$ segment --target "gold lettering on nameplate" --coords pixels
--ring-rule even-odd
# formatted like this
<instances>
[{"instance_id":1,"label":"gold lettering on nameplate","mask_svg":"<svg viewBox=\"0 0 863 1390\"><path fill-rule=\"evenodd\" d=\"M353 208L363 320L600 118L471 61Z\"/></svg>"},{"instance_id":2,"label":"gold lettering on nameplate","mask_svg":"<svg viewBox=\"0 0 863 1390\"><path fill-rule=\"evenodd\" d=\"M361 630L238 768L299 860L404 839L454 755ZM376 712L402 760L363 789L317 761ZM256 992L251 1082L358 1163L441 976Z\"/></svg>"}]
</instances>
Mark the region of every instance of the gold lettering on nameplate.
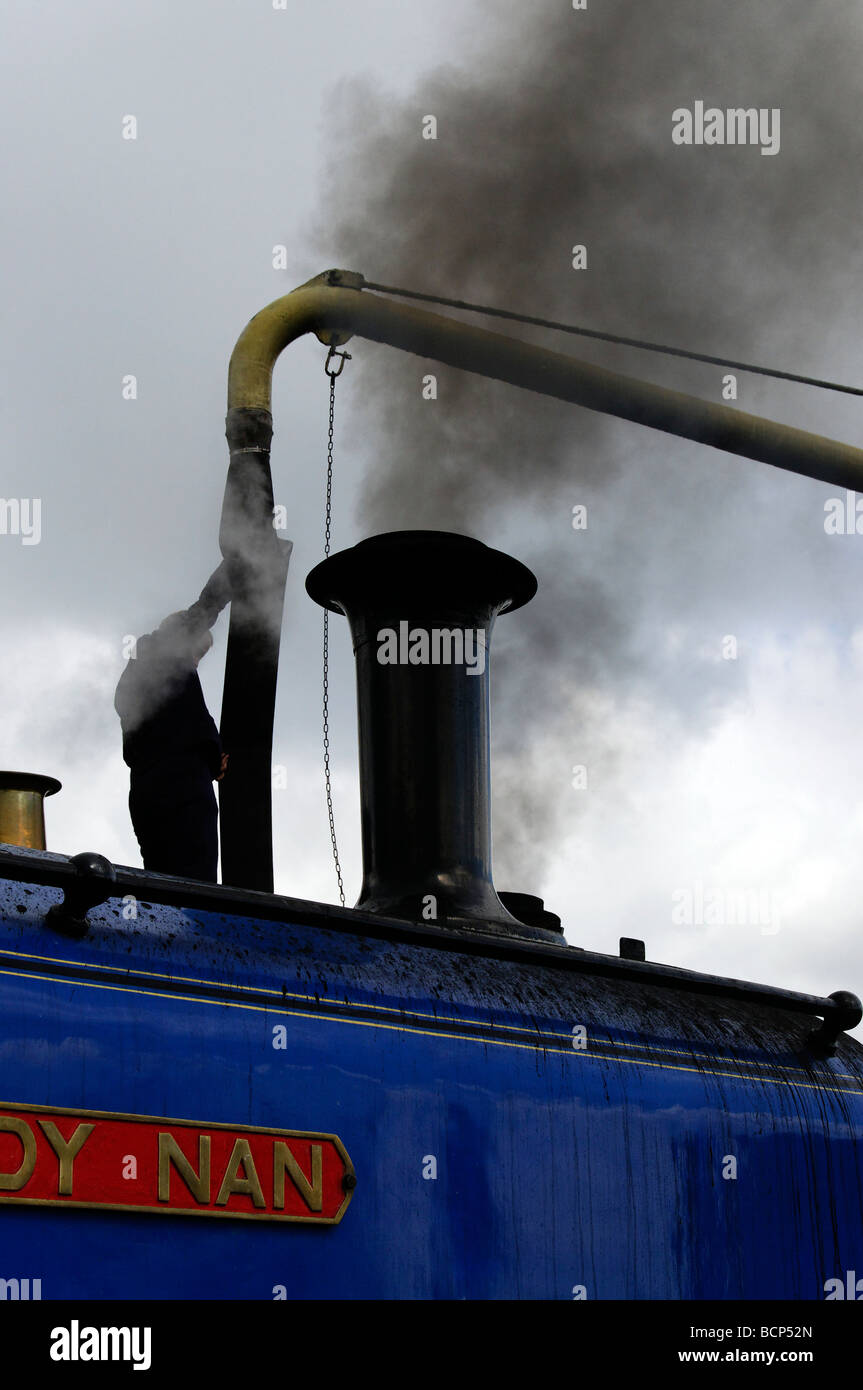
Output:
<instances>
[{"instance_id":1,"label":"gold lettering on nameplate","mask_svg":"<svg viewBox=\"0 0 863 1390\"><path fill-rule=\"evenodd\" d=\"M233 1147L216 1201L216 1206L225 1206L231 1194L243 1194L250 1195L256 1208L263 1209L267 1206L257 1173L248 1140L238 1137ZM237 1171L242 1166L245 1176L240 1178Z\"/></svg>"},{"instance_id":2,"label":"gold lettering on nameplate","mask_svg":"<svg viewBox=\"0 0 863 1390\"><path fill-rule=\"evenodd\" d=\"M352 1199L358 1180L341 1138L334 1134L132 1114L0 1101L0 1207L14 1203L26 1207L96 1209L240 1221L299 1222L311 1225L338 1225Z\"/></svg>"},{"instance_id":3,"label":"gold lettering on nameplate","mask_svg":"<svg viewBox=\"0 0 863 1390\"><path fill-rule=\"evenodd\" d=\"M91 1123L79 1124L68 1141L63 1138L54 1122L40 1120L39 1125L46 1136L59 1161L58 1195L71 1195L73 1191L73 1162L95 1126Z\"/></svg>"},{"instance_id":4,"label":"gold lettering on nameplate","mask_svg":"<svg viewBox=\"0 0 863 1390\"><path fill-rule=\"evenodd\" d=\"M37 1152L36 1142L32 1129L26 1121L16 1117L0 1115L0 1132L16 1134L23 1147L23 1159L18 1169L10 1173L0 1172L0 1191L17 1191L24 1187L32 1175L35 1167Z\"/></svg>"},{"instance_id":5,"label":"gold lettering on nameplate","mask_svg":"<svg viewBox=\"0 0 863 1390\"><path fill-rule=\"evenodd\" d=\"M274 1192L273 1205L277 1210L285 1207L285 1174L286 1170L310 1211L321 1211L323 1203L322 1150L320 1145L311 1145L311 1181L306 1177L296 1159L284 1142L277 1142L274 1146Z\"/></svg>"},{"instance_id":6,"label":"gold lettering on nameplate","mask_svg":"<svg viewBox=\"0 0 863 1390\"><path fill-rule=\"evenodd\" d=\"M209 1204L211 1187L210 1170L211 1140L209 1135L199 1135L199 1173L195 1173L191 1163L172 1135L167 1133L160 1133L158 1137L158 1199L162 1202L170 1201L170 1168L172 1164L197 1202L201 1204Z\"/></svg>"}]
</instances>

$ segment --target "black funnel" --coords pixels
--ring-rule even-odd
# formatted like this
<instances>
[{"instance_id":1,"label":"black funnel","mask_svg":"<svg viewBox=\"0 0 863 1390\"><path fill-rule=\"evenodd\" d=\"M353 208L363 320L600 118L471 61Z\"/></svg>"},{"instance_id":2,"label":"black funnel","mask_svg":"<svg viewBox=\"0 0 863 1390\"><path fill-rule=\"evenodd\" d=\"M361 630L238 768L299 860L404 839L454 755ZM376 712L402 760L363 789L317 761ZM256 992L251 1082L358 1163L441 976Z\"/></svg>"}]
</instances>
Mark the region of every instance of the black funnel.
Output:
<instances>
[{"instance_id":1,"label":"black funnel","mask_svg":"<svg viewBox=\"0 0 863 1390\"><path fill-rule=\"evenodd\" d=\"M383 915L456 924L486 922L526 935L551 938L553 933L520 924L504 907L493 887L491 865L488 644L495 617L524 605L536 592L536 577L522 563L467 536L433 531L405 531L373 537L320 563L309 575L305 585L312 599L349 619L357 665L359 738L364 876L358 908Z\"/></svg>"}]
</instances>

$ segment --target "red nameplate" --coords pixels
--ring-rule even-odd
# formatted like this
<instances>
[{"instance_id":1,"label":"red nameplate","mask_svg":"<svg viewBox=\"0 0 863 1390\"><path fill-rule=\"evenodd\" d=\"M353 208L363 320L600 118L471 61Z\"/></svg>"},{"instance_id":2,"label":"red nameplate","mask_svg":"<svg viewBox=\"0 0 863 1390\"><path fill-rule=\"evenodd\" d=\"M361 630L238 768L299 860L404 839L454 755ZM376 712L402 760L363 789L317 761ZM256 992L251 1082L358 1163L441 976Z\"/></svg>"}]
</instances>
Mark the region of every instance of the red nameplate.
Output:
<instances>
[{"instance_id":1,"label":"red nameplate","mask_svg":"<svg viewBox=\"0 0 863 1390\"><path fill-rule=\"evenodd\" d=\"M181 1120L0 1102L0 1202L216 1216L338 1224L357 1184L353 1166L341 1140L335 1135L193 1122Z\"/></svg>"}]
</instances>

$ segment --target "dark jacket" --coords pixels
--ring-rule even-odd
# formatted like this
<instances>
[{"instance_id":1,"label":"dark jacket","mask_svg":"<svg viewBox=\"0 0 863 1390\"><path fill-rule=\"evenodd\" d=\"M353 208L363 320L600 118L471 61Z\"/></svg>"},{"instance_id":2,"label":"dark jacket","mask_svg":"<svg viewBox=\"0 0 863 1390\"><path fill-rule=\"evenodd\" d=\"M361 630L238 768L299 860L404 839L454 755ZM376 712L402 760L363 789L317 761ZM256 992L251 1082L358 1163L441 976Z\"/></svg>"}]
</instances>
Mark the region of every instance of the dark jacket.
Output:
<instances>
[{"instance_id":1,"label":"dark jacket","mask_svg":"<svg viewBox=\"0 0 863 1390\"><path fill-rule=\"evenodd\" d=\"M130 659L117 687L114 704L121 721L124 760L131 769L145 771L158 764L195 756L214 780L219 775L222 749L218 729L207 708L193 657L187 651L177 650L176 642L155 633L138 639L136 658Z\"/></svg>"}]
</instances>

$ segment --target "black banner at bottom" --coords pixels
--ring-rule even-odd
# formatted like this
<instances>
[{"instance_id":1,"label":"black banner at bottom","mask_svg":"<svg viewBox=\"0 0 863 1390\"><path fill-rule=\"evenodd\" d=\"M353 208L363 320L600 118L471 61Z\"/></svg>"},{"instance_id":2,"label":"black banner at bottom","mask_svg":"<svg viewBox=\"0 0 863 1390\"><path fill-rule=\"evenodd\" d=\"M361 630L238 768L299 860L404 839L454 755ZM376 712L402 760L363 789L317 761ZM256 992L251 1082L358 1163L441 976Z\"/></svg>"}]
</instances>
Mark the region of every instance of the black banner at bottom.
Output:
<instances>
[{"instance_id":1,"label":"black banner at bottom","mask_svg":"<svg viewBox=\"0 0 863 1390\"><path fill-rule=\"evenodd\" d=\"M694 1369L698 1367L804 1367L822 1374L855 1364L863 1323L857 1309L842 1301L820 1303L729 1302L417 1303L103 1302L81 1303L7 1301L0 1302L0 1326L7 1355L49 1377L94 1376L107 1369L114 1375L190 1376L190 1383L209 1371L222 1382L229 1375L241 1375L251 1383L270 1371L293 1377L306 1366L330 1377L335 1372L403 1380L418 1375L426 1386L437 1370L447 1377L479 1365L486 1383L491 1373L516 1374L514 1357L534 1365L539 1374L562 1355L571 1358L573 1374Z\"/></svg>"}]
</instances>

